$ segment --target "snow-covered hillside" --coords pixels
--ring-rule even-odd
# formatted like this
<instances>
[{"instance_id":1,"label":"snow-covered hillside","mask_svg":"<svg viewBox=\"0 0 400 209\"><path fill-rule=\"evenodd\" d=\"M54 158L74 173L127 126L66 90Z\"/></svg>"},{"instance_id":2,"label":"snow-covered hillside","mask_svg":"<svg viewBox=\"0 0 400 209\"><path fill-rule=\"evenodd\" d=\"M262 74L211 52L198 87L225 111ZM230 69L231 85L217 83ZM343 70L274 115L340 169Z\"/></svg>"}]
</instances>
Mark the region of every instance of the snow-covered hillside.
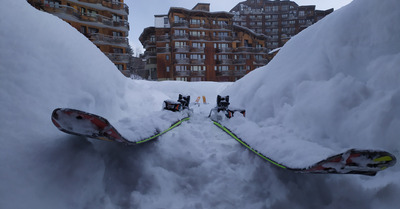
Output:
<instances>
[{"instance_id":1,"label":"snow-covered hillside","mask_svg":"<svg viewBox=\"0 0 400 209\"><path fill-rule=\"evenodd\" d=\"M396 0L356 0L325 18L289 41L269 65L256 70L235 83L201 83L137 81L125 78L105 56L79 32L54 16L36 10L23 0L4 0L4 7L0 7L0 173L0 208L207 208L397 208L400 202L397 196L400 192L400 169L398 165L383 171L374 177L351 175L311 175L295 174L272 166L246 150L206 119L207 111L214 106L217 93L229 94L233 105L246 107L248 118L267 133L250 140L262 146L270 146L268 137L296 144L299 140L337 149L358 148L379 148L400 156L400 130L400 60L400 3ZM179 92L194 97L205 95L210 104L197 108L198 114L193 119L159 138L156 142L134 147L125 147L112 143L66 135L52 125L50 115L53 109L59 107L77 108L104 116L113 123L124 117L136 122L161 109L163 99L176 99Z\"/></svg>"}]
</instances>

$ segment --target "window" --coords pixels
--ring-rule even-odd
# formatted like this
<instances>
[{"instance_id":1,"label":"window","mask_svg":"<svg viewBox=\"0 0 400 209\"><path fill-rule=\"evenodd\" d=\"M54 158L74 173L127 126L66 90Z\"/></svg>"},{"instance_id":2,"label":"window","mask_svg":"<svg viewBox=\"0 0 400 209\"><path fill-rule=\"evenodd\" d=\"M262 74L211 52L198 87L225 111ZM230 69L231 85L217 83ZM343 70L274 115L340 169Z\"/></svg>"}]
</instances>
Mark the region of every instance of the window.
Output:
<instances>
[{"instance_id":1,"label":"window","mask_svg":"<svg viewBox=\"0 0 400 209\"><path fill-rule=\"evenodd\" d=\"M176 68L176 71L187 71L187 66L176 66L175 70Z\"/></svg>"},{"instance_id":2,"label":"window","mask_svg":"<svg viewBox=\"0 0 400 209\"><path fill-rule=\"evenodd\" d=\"M175 42L175 47L177 48L181 48L186 46L187 45L186 42Z\"/></svg>"},{"instance_id":3,"label":"window","mask_svg":"<svg viewBox=\"0 0 400 209\"><path fill-rule=\"evenodd\" d=\"M187 57L186 54L175 54L175 59L179 60L184 59L188 58Z\"/></svg>"},{"instance_id":4,"label":"window","mask_svg":"<svg viewBox=\"0 0 400 209\"><path fill-rule=\"evenodd\" d=\"M187 77L176 77L176 80L179 81L187 81Z\"/></svg>"},{"instance_id":5,"label":"window","mask_svg":"<svg viewBox=\"0 0 400 209\"><path fill-rule=\"evenodd\" d=\"M175 30L174 34L177 35L181 35L181 36L186 34L186 31L184 30Z\"/></svg>"},{"instance_id":6,"label":"window","mask_svg":"<svg viewBox=\"0 0 400 209\"><path fill-rule=\"evenodd\" d=\"M192 45L192 47L197 48L205 48L205 43L201 43L193 42Z\"/></svg>"},{"instance_id":7,"label":"window","mask_svg":"<svg viewBox=\"0 0 400 209\"><path fill-rule=\"evenodd\" d=\"M206 67L204 66L190 66L191 71L205 71L206 69Z\"/></svg>"},{"instance_id":8,"label":"window","mask_svg":"<svg viewBox=\"0 0 400 209\"><path fill-rule=\"evenodd\" d=\"M168 65L166 68L166 72L170 72L170 67Z\"/></svg>"},{"instance_id":9,"label":"window","mask_svg":"<svg viewBox=\"0 0 400 209\"><path fill-rule=\"evenodd\" d=\"M166 26L169 22L169 20L166 16L164 19L164 23Z\"/></svg>"},{"instance_id":10,"label":"window","mask_svg":"<svg viewBox=\"0 0 400 209\"><path fill-rule=\"evenodd\" d=\"M99 29L95 28L93 28L89 27L89 32L90 34L94 34L99 33Z\"/></svg>"},{"instance_id":11,"label":"window","mask_svg":"<svg viewBox=\"0 0 400 209\"><path fill-rule=\"evenodd\" d=\"M124 66L121 64L116 64L116 67L119 68L117 69L121 71L124 70Z\"/></svg>"},{"instance_id":12,"label":"window","mask_svg":"<svg viewBox=\"0 0 400 209\"><path fill-rule=\"evenodd\" d=\"M230 46L226 43L217 43L219 44L215 43L214 44L214 48L227 48Z\"/></svg>"},{"instance_id":13,"label":"window","mask_svg":"<svg viewBox=\"0 0 400 209\"><path fill-rule=\"evenodd\" d=\"M169 60L170 58L170 56L168 55L166 55L166 60Z\"/></svg>"},{"instance_id":14,"label":"window","mask_svg":"<svg viewBox=\"0 0 400 209\"><path fill-rule=\"evenodd\" d=\"M191 54L190 57L190 59L205 59L205 55L203 54Z\"/></svg>"},{"instance_id":15,"label":"window","mask_svg":"<svg viewBox=\"0 0 400 209\"><path fill-rule=\"evenodd\" d=\"M305 16L305 11L299 11L299 16L301 17Z\"/></svg>"},{"instance_id":16,"label":"window","mask_svg":"<svg viewBox=\"0 0 400 209\"><path fill-rule=\"evenodd\" d=\"M115 22L119 22L123 19L122 16L117 15L113 14L112 17L113 21Z\"/></svg>"},{"instance_id":17,"label":"window","mask_svg":"<svg viewBox=\"0 0 400 209\"><path fill-rule=\"evenodd\" d=\"M228 71L229 70L229 66L216 66L218 71Z\"/></svg>"},{"instance_id":18,"label":"window","mask_svg":"<svg viewBox=\"0 0 400 209\"><path fill-rule=\"evenodd\" d=\"M122 36L122 32L118 32L114 31L112 33L114 37L121 37Z\"/></svg>"}]
</instances>

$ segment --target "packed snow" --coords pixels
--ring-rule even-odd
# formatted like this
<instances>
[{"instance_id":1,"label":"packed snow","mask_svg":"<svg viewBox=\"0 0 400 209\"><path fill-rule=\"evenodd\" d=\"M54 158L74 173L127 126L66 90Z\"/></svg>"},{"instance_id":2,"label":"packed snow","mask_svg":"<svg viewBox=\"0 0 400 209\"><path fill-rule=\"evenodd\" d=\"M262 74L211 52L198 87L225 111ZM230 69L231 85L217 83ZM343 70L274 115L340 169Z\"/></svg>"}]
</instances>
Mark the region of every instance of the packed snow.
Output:
<instances>
[{"instance_id":1,"label":"packed snow","mask_svg":"<svg viewBox=\"0 0 400 209\"><path fill-rule=\"evenodd\" d=\"M355 0L347 6L336 11L290 40L269 64L250 73L236 83L195 82L151 82L125 78L98 48L67 23L50 14L38 11L23 0L5 0L6 7L0 7L0 136L0 208L150 208L297 208L301 209L318 208L398 208L400 201L397 196L400 192L400 167L396 165L380 172L374 177L355 175L318 175L296 174L273 166L250 152L207 120L209 111L215 104L216 94L230 95L232 105L245 108L248 127L237 131L250 137L245 139L274 156L285 156L285 161L298 165L314 159L301 159L294 153L282 151L291 147L318 155L329 155L330 151L358 148L386 150L400 157L400 84L400 25L400 3L396 0ZM163 101L167 99L176 100L179 93L191 96L193 102L197 96L206 96L208 104L193 105L194 117L153 142L128 148L115 143L68 135L56 129L50 119L51 112L58 107L75 108L103 116L113 123L130 128L160 111Z\"/></svg>"}]
</instances>

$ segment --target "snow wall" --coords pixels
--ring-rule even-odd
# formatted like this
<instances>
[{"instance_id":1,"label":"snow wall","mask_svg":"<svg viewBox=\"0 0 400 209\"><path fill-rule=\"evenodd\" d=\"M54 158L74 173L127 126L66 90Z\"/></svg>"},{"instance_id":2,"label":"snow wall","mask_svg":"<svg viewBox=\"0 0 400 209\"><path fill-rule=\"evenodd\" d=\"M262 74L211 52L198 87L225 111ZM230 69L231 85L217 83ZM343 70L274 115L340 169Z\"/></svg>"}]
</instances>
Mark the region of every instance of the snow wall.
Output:
<instances>
[{"instance_id":1,"label":"snow wall","mask_svg":"<svg viewBox=\"0 0 400 209\"><path fill-rule=\"evenodd\" d=\"M373 0L355 0L354 2L328 16L291 39L268 65L255 70L237 82L224 93L232 95L232 100L246 108L249 118L264 126L277 125L283 126L297 133L308 140L341 147L380 148L394 152L399 154L400 142L400 42L400 27L396 23L400 17L400 3L395 0L380 2Z\"/></svg>"},{"instance_id":2,"label":"snow wall","mask_svg":"<svg viewBox=\"0 0 400 209\"><path fill-rule=\"evenodd\" d=\"M226 84L207 83L159 82L133 81L122 76L105 56L76 30L54 16L36 10L23 0L5 0L0 8L0 172L0 208L197 208L369 208L396 208L400 203L397 196L400 192L399 165L381 172L376 177L292 174L273 167L249 153L223 133L217 135L217 130L193 123L184 124L179 131L166 136L158 142L138 148L127 148L65 135L54 128L50 120L51 111L57 107L72 107L103 115L112 121L122 117L140 118L148 111L158 111L163 99L175 99L175 94L206 91L211 99L211 92L219 93ZM226 89L225 93L231 95L232 104L246 107L248 118L258 123L260 127L281 126L307 140L339 147L383 148L399 156L399 100L400 29L398 25L400 6L397 0L354 0L351 4L335 12L295 37L285 46L268 66L256 70Z\"/></svg>"}]
</instances>

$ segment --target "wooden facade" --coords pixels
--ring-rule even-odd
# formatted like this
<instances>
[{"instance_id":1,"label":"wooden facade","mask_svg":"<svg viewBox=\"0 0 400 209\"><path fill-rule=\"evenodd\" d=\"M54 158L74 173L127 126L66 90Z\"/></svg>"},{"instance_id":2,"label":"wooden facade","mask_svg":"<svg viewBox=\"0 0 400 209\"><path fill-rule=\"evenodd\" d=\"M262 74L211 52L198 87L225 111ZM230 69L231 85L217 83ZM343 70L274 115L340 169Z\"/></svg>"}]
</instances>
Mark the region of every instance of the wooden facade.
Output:
<instances>
[{"instance_id":1,"label":"wooden facade","mask_svg":"<svg viewBox=\"0 0 400 209\"><path fill-rule=\"evenodd\" d=\"M234 81L242 77L247 73L256 68L267 64L268 60L266 57L268 52L265 46L266 36L261 34L257 34L247 28L239 26L233 25L233 14L226 12L209 12L209 4L198 3L194 8L190 10L183 8L171 7L167 15L155 15L156 23L155 27L147 27L140 36L140 40L146 50L145 54L146 64L146 68L157 73L152 79L163 80L204 81Z\"/></svg>"},{"instance_id":2,"label":"wooden facade","mask_svg":"<svg viewBox=\"0 0 400 209\"><path fill-rule=\"evenodd\" d=\"M333 12L333 9L323 11L321 10L315 10L315 6L298 6L295 2L287 0L277 0L273 1L269 0L248 0L238 3L230 12L234 14L233 22L234 24L249 28L257 33L261 33L267 36L266 46L270 51L283 46L290 38L321 19L332 12Z\"/></svg>"},{"instance_id":3,"label":"wooden facade","mask_svg":"<svg viewBox=\"0 0 400 209\"><path fill-rule=\"evenodd\" d=\"M117 67L124 75L129 76L129 72L127 69L127 65L129 61L129 55L127 51L129 46L128 39L129 26L128 19L129 9L123 0L28 0L28 2L36 8L45 11L61 18L79 31L94 43Z\"/></svg>"}]
</instances>

